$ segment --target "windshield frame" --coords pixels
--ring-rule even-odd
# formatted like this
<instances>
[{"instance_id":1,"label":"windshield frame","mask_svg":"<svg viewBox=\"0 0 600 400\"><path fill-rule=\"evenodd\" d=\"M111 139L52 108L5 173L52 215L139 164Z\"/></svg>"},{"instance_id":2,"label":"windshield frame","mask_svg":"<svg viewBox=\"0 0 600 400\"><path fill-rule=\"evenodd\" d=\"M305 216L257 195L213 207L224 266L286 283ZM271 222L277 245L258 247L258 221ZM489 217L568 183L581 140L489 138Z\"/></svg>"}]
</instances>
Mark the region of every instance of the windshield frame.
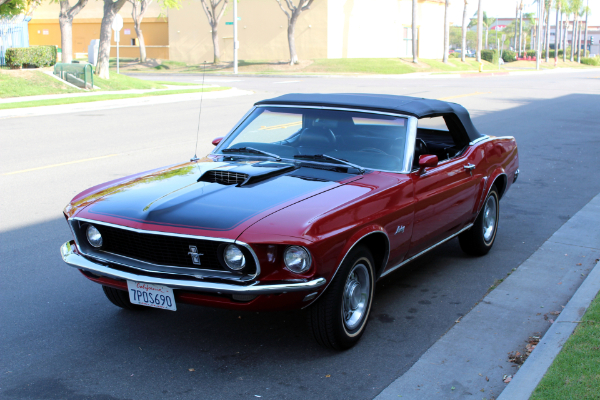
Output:
<instances>
[{"instance_id":1,"label":"windshield frame","mask_svg":"<svg viewBox=\"0 0 600 400\"><path fill-rule=\"evenodd\" d=\"M304 105L284 104L260 104L251 108L242 118L223 138L210 154L211 156L220 157L237 156L234 154L225 154L221 152L225 144L230 137L235 134L238 129L252 114L258 108L292 108L317 109L353 112L371 114L387 115L395 117L406 118L407 122L406 136L403 163L403 169L398 171L377 169L360 166L366 170L406 174L410 174L412 170L415 142L417 134L417 118L406 114L355 108ZM310 161L308 160L297 160L281 157L282 161L288 161L294 163ZM268 158L257 154L256 158ZM329 164L336 166L340 166L343 164Z\"/></svg>"}]
</instances>

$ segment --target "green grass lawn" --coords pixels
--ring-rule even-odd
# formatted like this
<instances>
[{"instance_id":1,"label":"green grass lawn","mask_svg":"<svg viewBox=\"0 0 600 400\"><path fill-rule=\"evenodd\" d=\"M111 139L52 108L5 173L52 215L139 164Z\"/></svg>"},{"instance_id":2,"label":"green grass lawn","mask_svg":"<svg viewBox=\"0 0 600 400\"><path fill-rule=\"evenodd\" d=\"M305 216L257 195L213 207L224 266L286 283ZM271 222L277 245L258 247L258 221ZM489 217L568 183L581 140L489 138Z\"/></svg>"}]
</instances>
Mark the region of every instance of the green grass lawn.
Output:
<instances>
[{"instance_id":1,"label":"green grass lawn","mask_svg":"<svg viewBox=\"0 0 600 400\"><path fill-rule=\"evenodd\" d=\"M82 91L67 85L63 84L58 80L51 77L39 71L17 71L3 70L0 74L0 98L31 96L49 94L59 94L78 93Z\"/></svg>"},{"instance_id":2,"label":"green grass lawn","mask_svg":"<svg viewBox=\"0 0 600 400\"><path fill-rule=\"evenodd\" d=\"M375 59L348 58L344 59L316 59L312 64L305 68L302 72L323 73L355 73L378 74L404 74L418 71L418 69L409 64L398 59Z\"/></svg>"},{"instance_id":3,"label":"green grass lawn","mask_svg":"<svg viewBox=\"0 0 600 400\"><path fill-rule=\"evenodd\" d=\"M201 82L192 83L188 82L178 82L158 81L152 81L156 84L164 85L177 86L201 86Z\"/></svg>"},{"instance_id":4,"label":"green grass lawn","mask_svg":"<svg viewBox=\"0 0 600 400\"><path fill-rule=\"evenodd\" d=\"M79 103L123 99L143 97L191 93L197 93L202 91L202 89L186 89L176 90L168 90L144 93L140 94L112 94L78 97L70 97L55 99L42 100L7 103L0 103L0 109L8 109L32 107ZM204 89L204 92L218 91L230 89L229 87L211 87Z\"/></svg>"},{"instance_id":5,"label":"green grass lawn","mask_svg":"<svg viewBox=\"0 0 600 400\"><path fill-rule=\"evenodd\" d=\"M110 79L107 80L94 76L94 85L99 87L103 90L111 91L116 90L141 89L165 89L165 86L156 82L144 80L117 73L111 70L110 75Z\"/></svg>"},{"instance_id":6,"label":"green grass lawn","mask_svg":"<svg viewBox=\"0 0 600 400\"><path fill-rule=\"evenodd\" d=\"M598 399L600 395L600 296L597 296L590 306L573 334L567 341L529 400L565 400L569 399L586 400Z\"/></svg>"}]
</instances>

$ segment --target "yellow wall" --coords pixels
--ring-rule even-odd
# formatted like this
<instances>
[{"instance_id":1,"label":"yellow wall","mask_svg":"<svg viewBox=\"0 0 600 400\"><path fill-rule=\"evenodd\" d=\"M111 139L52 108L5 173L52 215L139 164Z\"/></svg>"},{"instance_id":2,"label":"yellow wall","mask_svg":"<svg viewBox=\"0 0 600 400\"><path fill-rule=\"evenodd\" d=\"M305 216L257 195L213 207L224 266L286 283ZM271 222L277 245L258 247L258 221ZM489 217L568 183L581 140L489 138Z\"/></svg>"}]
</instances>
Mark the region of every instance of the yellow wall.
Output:
<instances>
[{"instance_id":1,"label":"yellow wall","mask_svg":"<svg viewBox=\"0 0 600 400\"><path fill-rule=\"evenodd\" d=\"M241 19L238 23L238 40L240 44L238 54L239 60L289 60L289 50L287 38L287 18L274 0L245 0L238 3L238 15ZM210 26L199 0L184 0L182 8L178 10L169 10L170 59L190 63L213 62L213 50ZM323 0L316 0L311 9L302 13L296 24L296 47L299 59L327 58L327 2ZM219 24L218 30L221 50L222 61L233 61L233 27L224 24L228 21L233 21L233 11L231 2Z\"/></svg>"},{"instance_id":2,"label":"yellow wall","mask_svg":"<svg viewBox=\"0 0 600 400\"><path fill-rule=\"evenodd\" d=\"M103 9L103 1L90 1L74 19L72 27L73 39L73 53L87 53L90 41L99 38ZM61 35L58 21L59 5L54 3L40 5L36 10L29 24L30 45L54 45L61 46ZM142 22L142 29L144 36L148 58L168 59L168 47L169 43L168 24L166 18L159 18L160 8L154 1L149 7ZM131 39L137 38L131 14L131 6L128 2L120 11L124 21L124 25L121 31L120 50L121 57L139 58L139 46L132 46ZM111 50L111 56L116 56L116 48ZM116 46L113 35L111 41L111 45ZM130 33L126 34L127 28Z\"/></svg>"}]
</instances>

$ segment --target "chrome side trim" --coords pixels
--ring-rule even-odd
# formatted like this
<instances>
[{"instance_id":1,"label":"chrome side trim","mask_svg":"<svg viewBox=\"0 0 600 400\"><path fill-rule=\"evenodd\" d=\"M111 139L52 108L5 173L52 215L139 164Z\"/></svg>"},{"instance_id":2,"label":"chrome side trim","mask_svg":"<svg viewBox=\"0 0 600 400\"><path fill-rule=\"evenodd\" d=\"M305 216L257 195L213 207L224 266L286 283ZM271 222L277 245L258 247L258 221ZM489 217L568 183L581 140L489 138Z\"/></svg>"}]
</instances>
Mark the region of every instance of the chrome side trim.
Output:
<instances>
[{"instance_id":1,"label":"chrome side trim","mask_svg":"<svg viewBox=\"0 0 600 400\"><path fill-rule=\"evenodd\" d=\"M108 226L131 231L139 233L187 238L193 239L214 241L239 244L244 247L252 254L256 267L256 274L248 276L248 280L255 279L261 272L259 260L253 249L246 243L232 239L210 237L190 235L138 229L125 226L77 217L69 218L69 222L74 221L80 221L88 223ZM82 254L94 258L99 258L92 254L87 254L82 251L78 241L77 235L74 234L75 241ZM195 275L204 275L201 271L214 272L218 272L220 271L206 270L198 270ZM154 265L140 260L132 259L143 264ZM133 268L143 270L145 270L131 265L121 264ZM118 257L128 258L129 257L118 255ZM175 268L183 268L181 267L172 267Z\"/></svg>"},{"instance_id":2,"label":"chrome side trim","mask_svg":"<svg viewBox=\"0 0 600 400\"><path fill-rule=\"evenodd\" d=\"M474 224L469 224L454 234L446 238L432 246L422 251L416 255L406 260L384 272L380 277L383 277L413 260L433 249L457 236L461 233L471 228Z\"/></svg>"},{"instance_id":3,"label":"chrome side trim","mask_svg":"<svg viewBox=\"0 0 600 400\"><path fill-rule=\"evenodd\" d=\"M225 294L254 294L252 295L283 293L313 290L320 287L326 283L325 278L319 278L306 282L299 282L281 283L269 285L260 285L256 283L251 285L244 286L240 285L206 282L195 280L184 280L163 278L159 278L120 271L98 263L89 260L81 255L77 254L73 251L72 242L66 242L61 247L61 256L66 263L76 268L107 277L150 284L164 285L174 289L178 289Z\"/></svg>"},{"instance_id":4,"label":"chrome side trim","mask_svg":"<svg viewBox=\"0 0 600 400\"><path fill-rule=\"evenodd\" d=\"M345 260L348 255L356 245L358 243L363 239L369 235L377 233L384 233L388 242L388 254L384 258L384 265L386 265L389 259L389 255L391 250L390 241L386 231L384 230L378 230L367 233L353 243L346 253L336 269L335 273L334 273L326 287L322 290L320 294L316 297L307 305L303 307L303 309L309 306L315 302L325 292L329 285L334 279L341 266ZM375 276L374 281L376 282ZM377 271L372 271L375 273Z\"/></svg>"}]
</instances>

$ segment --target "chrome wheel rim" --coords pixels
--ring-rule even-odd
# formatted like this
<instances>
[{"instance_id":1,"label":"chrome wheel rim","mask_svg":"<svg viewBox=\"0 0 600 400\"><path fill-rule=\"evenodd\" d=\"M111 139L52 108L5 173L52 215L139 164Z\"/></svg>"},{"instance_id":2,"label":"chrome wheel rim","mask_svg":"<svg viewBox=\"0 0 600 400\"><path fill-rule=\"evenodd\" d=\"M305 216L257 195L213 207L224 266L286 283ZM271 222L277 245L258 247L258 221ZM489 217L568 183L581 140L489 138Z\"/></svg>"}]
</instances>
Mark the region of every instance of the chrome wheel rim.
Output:
<instances>
[{"instance_id":1,"label":"chrome wheel rim","mask_svg":"<svg viewBox=\"0 0 600 400\"><path fill-rule=\"evenodd\" d=\"M492 195L486 200L483 217L483 234L485 242L490 242L493 237L495 231L497 216L497 204L496 197Z\"/></svg>"},{"instance_id":2,"label":"chrome wheel rim","mask_svg":"<svg viewBox=\"0 0 600 400\"><path fill-rule=\"evenodd\" d=\"M363 263L357 263L352 269L345 284L343 295L343 302L342 313L344 324L347 330L352 331L359 327L363 321L368 309L371 288L371 284L367 266Z\"/></svg>"}]
</instances>

